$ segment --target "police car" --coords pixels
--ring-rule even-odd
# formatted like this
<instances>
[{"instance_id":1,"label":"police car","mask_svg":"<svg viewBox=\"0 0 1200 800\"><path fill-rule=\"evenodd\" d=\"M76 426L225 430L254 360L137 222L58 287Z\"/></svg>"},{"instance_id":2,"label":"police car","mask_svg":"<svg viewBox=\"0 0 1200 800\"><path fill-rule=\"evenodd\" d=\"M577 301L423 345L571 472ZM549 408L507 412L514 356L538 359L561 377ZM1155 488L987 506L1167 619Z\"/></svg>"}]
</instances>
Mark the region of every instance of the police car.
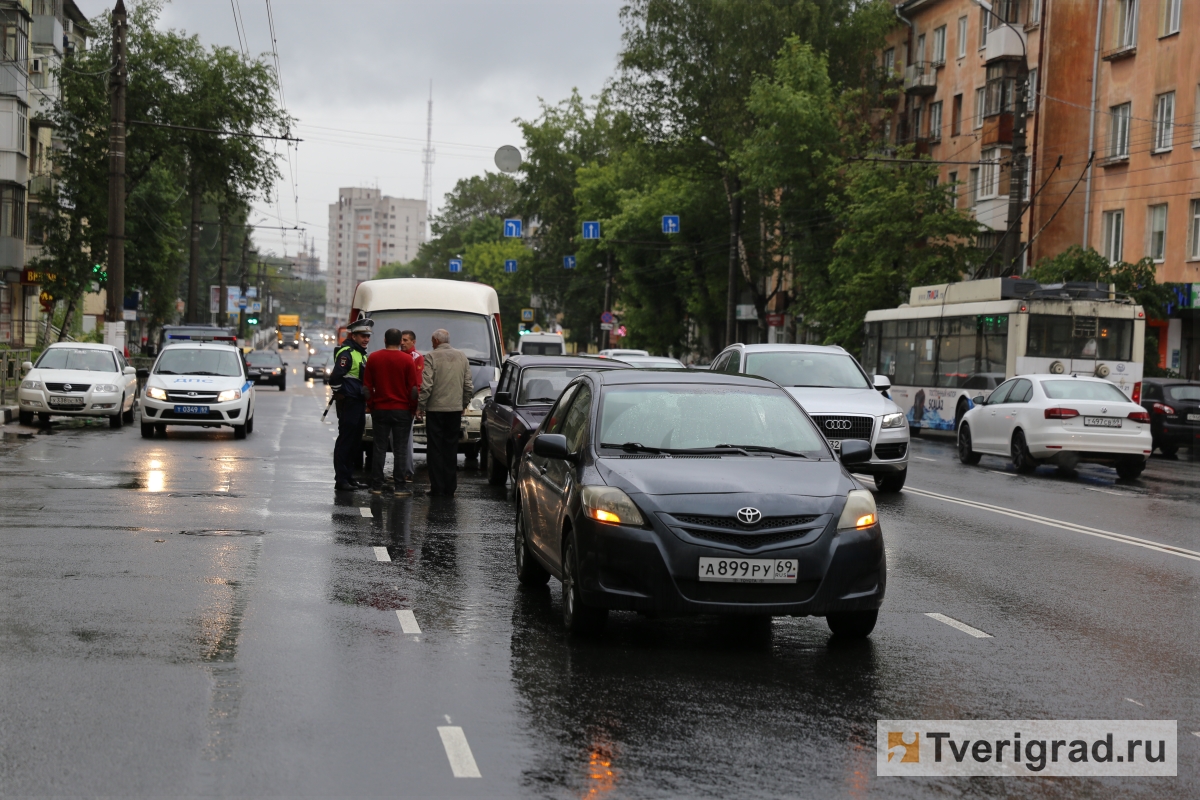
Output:
<instances>
[{"instance_id":1,"label":"police car","mask_svg":"<svg viewBox=\"0 0 1200 800\"><path fill-rule=\"evenodd\" d=\"M156 433L165 435L166 425L181 425L207 427L232 426L236 438L241 439L253 431L255 398L253 383L248 379L242 354L236 347L221 343L198 341L172 343L161 352L149 374L141 403L141 433L144 438L152 438Z\"/></svg>"}]
</instances>

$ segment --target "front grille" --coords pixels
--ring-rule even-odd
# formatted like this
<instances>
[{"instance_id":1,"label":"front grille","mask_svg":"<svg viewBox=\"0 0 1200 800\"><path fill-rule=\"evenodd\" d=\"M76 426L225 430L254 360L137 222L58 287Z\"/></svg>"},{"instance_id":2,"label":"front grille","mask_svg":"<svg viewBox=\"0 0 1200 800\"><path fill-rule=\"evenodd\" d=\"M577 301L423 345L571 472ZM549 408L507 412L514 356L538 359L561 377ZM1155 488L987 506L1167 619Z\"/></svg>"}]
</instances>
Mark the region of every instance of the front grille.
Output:
<instances>
[{"instance_id":1,"label":"front grille","mask_svg":"<svg viewBox=\"0 0 1200 800\"><path fill-rule=\"evenodd\" d=\"M167 396L169 400L174 401L194 403L199 402L215 402L218 396L219 392L197 392L191 393L184 391L168 391Z\"/></svg>"},{"instance_id":2,"label":"front grille","mask_svg":"<svg viewBox=\"0 0 1200 800\"><path fill-rule=\"evenodd\" d=\"M791 530L773 533L753 534L715 531L693 528L682 528L684 532L697 539L733 546L747 550L755 550L772 545L776 545L800 539L809 533L809 529Z\"/></svg>"},{"instance_id":3,"label":"front grille","mask_svg":"<svg viewBox=\"0 0 1200 800\"><path fill-rule=\"evenodd\" d=\"M875 453L876 457L886 460L903 458L907 450L907 443L900 443L888 443L878 444L875 448Z\"/></svg>"},{"instance_id":4,"label":"front grille","mask_svg":"<svg viewBox=\"0 0 1200 800\"><path fill-rule=\"evenodd\" d=\"M799 581L794 584L750 584L705 582L689 579L676 579L681 592L687 599L698 602L729 603L751 603L774 604L806 602L815 595L821 582L815 580Z\"/></svg>"},{"instance_id":5,"label":"front grille","mask_svg":"<svg viewBox=\"0 0 1200 800\"><path fill-rule=\"evenodd\" d=\"M85 392L90 388L91 384L81 384L73 383L69 384L71 387L70 391L64 388L67 384L61 383L53 383L47 382L46 386L49 390L57 392L64 392L69 391L72 393L81 393Z\"/></svg>"},{"instance_id":6,"label":"front grille","mask_svg":"<svg viewBox=\"0 0 1200 800\"><path fill-rule=\"evenodd\" d=\"M870 440L873 431L874 417L868 416L813 414L813 419L826 438L831 440L858 439Z\"/></svg>"},{"instance_id":7,"label":"front grille","mask_svg":"<svg viewBox=\"0 0 1200 800\"><path fill-rule=\"evenodd\" d=\"M699 525L747 532L792 527L809 524L817 519L817 515L778 517L765 517L753 525L745 525L733 517L729 517L673 514L674 519L685 525Z\"/></svg>"},{"instance_id":8,"label":"front grille","mask_svg":"<svg viewBox=\"0 0 1200 800\"><path fill-rule=\"evenodd\" d=\"M225 418L220 411L211 411L205 414L191 414L177 413L172 409L167 409L162 412L161 417L163 419L195 420L212 421L224 421Z\"/></svg>"}]
</instances>

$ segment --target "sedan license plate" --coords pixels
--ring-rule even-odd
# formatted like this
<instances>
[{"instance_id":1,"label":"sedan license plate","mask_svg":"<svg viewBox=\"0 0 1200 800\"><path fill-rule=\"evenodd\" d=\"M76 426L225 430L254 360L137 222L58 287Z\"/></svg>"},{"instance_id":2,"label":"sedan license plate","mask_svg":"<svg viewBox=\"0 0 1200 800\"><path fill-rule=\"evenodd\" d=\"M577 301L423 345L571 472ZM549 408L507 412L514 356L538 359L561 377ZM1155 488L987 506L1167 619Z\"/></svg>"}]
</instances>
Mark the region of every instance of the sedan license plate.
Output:
<instances>
[{"instance_id":1,"label":"sedan license plate","mask_svg":"<svg viewBox=\"0 0 1200 800\"><path fill-rule=\"evenodd\" d=\"M57 397L53 396L48 399L51 406L82 406L85 404L83 398L71 397Z\"/></svg>"},{"instance_id":2,"label":"sedan license plate","mask_svg":"<svg viewBox=\"0 0 1200 800\"><path fill-rule=\"evenodd\" d=\"M1200 422L1200 414L1193 414L1189 413L1187 416L1187 420L1193 422Z\"/></svg>"},{"instance_id":3,"label":"sedan license plate","mask_svg":"<svg viewBox=\"0 0 1200 800\"><path fill-rule=\"evenodd\" d=\"M1117 428L1122 427L1122 421L1120 418L1100 417L1084 417L1084 426Z\"/></svg>"},{"instance_id":4,"label":"sedan license plate","mask_svg":"<svg viewBox=\"0 0 1200 800\"><path fill-rule=\"evenodd\" d=\"M174 412L178 414L207 414L210 410L209 406L193 405L174 405Z\"/></svg>"},{"instance_id":5,"label":"sedan license plate","mask_svg":"<svg viewBox=\"0 0 1200 800\"><path fill-rule=\"evenodd\" d=\"M797 583L797 559L746 559L701 557L699 561L699 581L704 582L766 583Z\"/></svg>"}]
</instances>

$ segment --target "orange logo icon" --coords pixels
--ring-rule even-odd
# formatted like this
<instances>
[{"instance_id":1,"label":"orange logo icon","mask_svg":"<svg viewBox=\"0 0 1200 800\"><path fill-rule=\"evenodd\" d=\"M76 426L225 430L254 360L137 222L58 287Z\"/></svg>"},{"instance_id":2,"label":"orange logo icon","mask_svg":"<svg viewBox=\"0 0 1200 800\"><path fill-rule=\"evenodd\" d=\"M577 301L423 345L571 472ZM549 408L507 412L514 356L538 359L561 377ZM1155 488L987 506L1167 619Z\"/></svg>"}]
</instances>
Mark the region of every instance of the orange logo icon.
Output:
<instances>
[{"instance_id":1,"label":"orange logo icon","mask_svg":"<svg viewBox=\"0 0 1200 800\"><path fill-rule=\"evenodd\" d=\"M899 763L920 763L920 732L913 732L911 742L904 741L904 732L894 732L888 731L888 762L892 761L898 747L904 751Z\"/></svg>"}]
</instances>

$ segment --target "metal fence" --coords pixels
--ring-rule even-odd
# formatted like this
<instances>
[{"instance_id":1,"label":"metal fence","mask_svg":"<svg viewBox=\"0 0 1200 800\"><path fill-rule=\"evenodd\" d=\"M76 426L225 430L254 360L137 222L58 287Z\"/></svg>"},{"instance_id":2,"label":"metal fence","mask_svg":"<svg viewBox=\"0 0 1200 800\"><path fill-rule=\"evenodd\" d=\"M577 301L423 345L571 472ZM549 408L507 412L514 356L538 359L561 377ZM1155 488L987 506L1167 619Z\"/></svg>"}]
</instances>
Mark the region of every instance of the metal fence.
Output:
<instances>
[{"instance_id":1,"label":"metal fence","mask_svg":"<svg viewBox=\"0 0 1200 800\"><path fill-rule=\"evenodd\" d=\"M16 349L0 348L0 406L16 401L17 393L22 377L21 363L31 360L31 349Z\"/></svg>"}]
</instances>

